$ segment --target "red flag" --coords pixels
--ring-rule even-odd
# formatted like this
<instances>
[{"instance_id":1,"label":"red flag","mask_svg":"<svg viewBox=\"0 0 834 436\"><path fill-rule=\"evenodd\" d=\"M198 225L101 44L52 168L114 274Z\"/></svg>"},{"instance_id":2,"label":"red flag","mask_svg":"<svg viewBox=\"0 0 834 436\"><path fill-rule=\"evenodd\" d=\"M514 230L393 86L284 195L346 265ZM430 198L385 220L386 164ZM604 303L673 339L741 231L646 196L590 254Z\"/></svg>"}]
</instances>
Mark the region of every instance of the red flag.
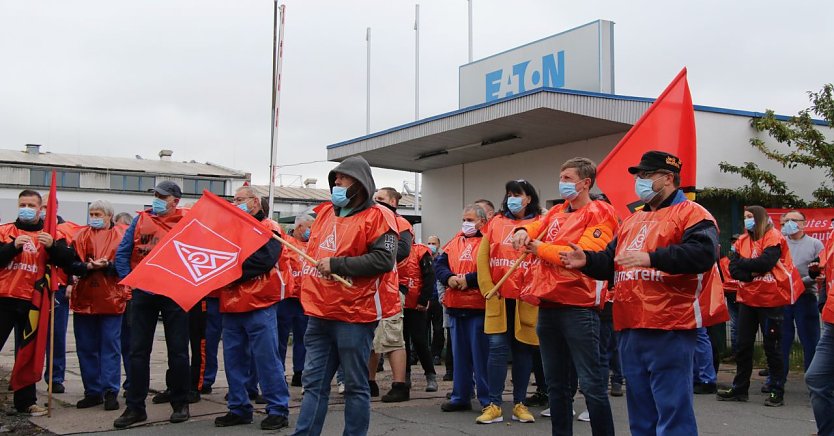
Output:
<instances>
[{"instance_id":1,"label":"red flag","mask_svg":"<svg viewBox=\"0 0 834 436\"><path fill-rule=\"evenodd\" d=\"M44 277L36 282L29 308L28 324L22 333L23 340L18 349L13 368L11 379L12 390L19 390L40 380L43 372L46 349L49 333L49 314L51 309L53 296L58 286L57 280L50 280L55 266L47 265ZM57 239L57 213L56 174L53 169L52 173L51 184L43 230L52 236L53 240Z\"/></svg>"},{"instance_id":2,"label":"red flag","mask_svg":"<svg viewBox=\"0 0 834 436\"><path fill-rule=\"evenodd\" d=\"M681 171L681 186L686 190L696 187L696 135L693 105L686 76L687 72L685 67L607 156L598 167L597 182L601 191L608 197L621 217L628 216L640 202L634 190L634 178L626 169L637 164L643 153L652 150L668 152L680 158L683 164Z\"/></svg>"},{"instance_id":3,"label":"red flag","mask_svg":"<svg viewBox=\"0 0 834 436\"><path fill-rule=\"evenodd\" d=\"M122 280L121 284L169 297L187 311L210 292L228 284L241 276L243 262L269 240L272 235L256 219L212 193L204 191L202 196L184 218L180 220L129 275Z\"/></svg>"}]
</instances>

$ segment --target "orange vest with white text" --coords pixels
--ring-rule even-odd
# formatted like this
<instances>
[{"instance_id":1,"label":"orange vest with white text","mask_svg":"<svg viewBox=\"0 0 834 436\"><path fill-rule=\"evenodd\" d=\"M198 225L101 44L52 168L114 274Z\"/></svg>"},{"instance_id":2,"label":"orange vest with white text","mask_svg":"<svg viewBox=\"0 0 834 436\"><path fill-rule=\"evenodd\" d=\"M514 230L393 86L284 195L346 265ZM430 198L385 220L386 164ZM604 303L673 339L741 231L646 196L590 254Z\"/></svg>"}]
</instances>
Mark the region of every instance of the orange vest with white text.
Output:
<instances>
[{"instance_id":1,"label":"orange vest with white text","mask_svg":"<svg viewBox=\"0 0 834 436\"><path fill-rule=\"evenodd\" d=\"M134 240L134 245L130 260L131 269L135 269L138 264L149 254L156 245L184 216L187 210L177 208L163 216L151 214L149 210L139 212L135 227L133 236Z\"/></svg>"},{"instance_id":2,"label":"orange vest with white text","mask_svg":"<svg viewBox=\"0 0 834 436\"><path fill-rule=\"evenodd\" d=\"M752 307L778 307L793 304L798 296L805 290L798 271L793 264L786 240L782 234L772 227L762 238L754 242L747 231L734 244L737 254L745 258L754 258L760 256L766 248L778 245L781 251L780 259L771 271L754 277L753 282L739 282L736 301Z\"/></svg>"},{"instance_id":3,"label":"orange vest with white text","mask_svg":"<svg viewBox=\"0 0 834 436\"><path fill-rule=\"evenodd\" d=\"M724 279L723 285L723 289L725 293L736 293L740 286L740 282L737 280L732 278L729 271L729 264L730 262L728 257L724 257L719 260L719 266Z\"/></svg>"},{"instance_id":4,"label":"orange vest with white text","mask_svg":"<svg viewBox=\"0 0 834 436\"><path fill-rule=\"evenodd\" d=\"M716 265L706 272L698 274L669 274L651 267L638 267L624 268L615 264L615 293L613 311L615 330L636 329L685 330L713 325L729 319L718 270ZM688 200L656 211L639 211L626 218L618 232L616 253L617 257L630 251L652 252L659 248L680 244L687 229L705 220L715 223L714 219L708 211L698 204Z\"/></svg>"},{"instance_id":5,"label":"orange vest with white text","mask_svg":"<svg viewBox=\"0 0 834 436\"><path fill-rule=\"evenodd\" d=\"M17 228L14 223L0 225L0 243L5 244L9 243L19 236L26 235L31 237L32 242L24 245L19 253L6 265L0 271L0 297L5 297L26 300L31 300L34 291L35 283L43 278L46 270L46 263L48 256L44 247L38 242L37 238L39 231L25 231ZM61 231L57 231L55 240L67 238Z\"/></svg>"},{"instance_id":6,"label":"orange vest with white text","mask_svg":"<svg viewBox=\"0 0 834 436\"><path fill-rule=\"evenodd\" d=\"M446 253L451 271L455 274L461 274L463 275L477 271L477 255L478 249L482 240L481 236L467 238L461 233L457 233L443 248L443 252ZM485 299L478 289L472 289L470 288L463 290L447 287L444 294L443 303L446 308L471 309L485 309Z\"/></svg>"},{"instance_id":7,"label":"orange vest with white text","mask_svg":"<svg viewBox=\"0 0 834 436\"><path fill-rule=\"evenodd\" d=\"M290 258L290 269L293 277L292 288L288 289L285 295L285 298L298 298L299 296L302 282L302 271L304 264L308 263L306 260L302 259L300 255L293 250L285 248L284 252L287 252ZM287 235L285 239L295 247L300 249L306 252L307 243L300 240L292 236Z\"/></svg>"},{"instance_id":8,"label":"orange vest with white text","mask_svg":"<svg viewBox=\"0 0 834 436\"><path fill-rule=\"evenodd\" d=\"M402 310L398 287L396 268L392 264L392 271L370 277L348 276L344 278L353 284L349 289L335 280L324 279L314 265L305 262L302 268L302 283L300 299L307 315L321 318L354 323L368 323L392 316ZM383 206L375 205L350 216L336 217L333 203L327 202L315 208L317 216L311 228L311 235L307 245L307 254L316 259L331 257L354 257L366 254L374 242L388 232L398 233L398 226L393 212ZM391 249L396 252L396 236Z\"/></svg>"},{"instance_id":9,"label":"orange vest with white text","mask_svg":"<svg viewBox=\"0 0 834 436\"><path fill-rule=\"evenodd\" d=\"M530 287L527 291L539 299L555 303L578 307L603 307L606 300L607 287L605 282L595 280L584 275L578 270L570 269L536 258L532 263L530 277ZM540 239L544 242L556 245L567 245L571 243L577 243L589 227L595 227L607 222L618 222L612 205L600 200L594 200L574 212L568 212L569 202L554 206L543 218L541 229L547 233ZM531 235L530 238L537 238L539 234ZM616 233L616 225L612 230Z\"/></svg>"},{"instance_id":10,"label":"orange vest with white text","mask_svg":"<svg viewBox=\"0 0 834 436\"><path fill-rule=\"evenodd\" d=\"M70 307L74 313L85 314L105 314L109 315L124 313L128 296L123 287L118 284L119 280L118 276L114 274L109 274L104 270L91 270L76 283L71 294ZM115 254L124 233L124 228L114 227L106 229L94 229L90 227L83 227L74 238L73 245L80 259L85 262L89 259L97 260L104 258L112 263L115 259Z\"/></svg>"},{"instance_id":11,"label":"orange vest with white text","mask_svg":"<svg viewBox=\"0 0 834 436\"><path fill-rule=\"evenodd\" d=\"M511 268L522 252L514 249L512 245L512 237L516 228L537 220L539 216L529 219L516 220L497 214L489 222L484 232L484 238L490 243L490 253L489 257L490 275L494 283L498 282ZM525 278L531 263L530 257L526 257L519 266L507 279L499 290L500 295L505 298L518 299L522 288L525 286Z\"/></svg>"},{"instance_id":12,"label":"orange vest with white text","mask_svg":"<svg viewBox=\"0 0 834 436\"><path fill-rule=\"evenodd\" d=\"M416 308L418 300L423 284L423 277L420 265L420 261L427 253L430 257L430 249L425 244L413 244L409 256L401 262L398 267L399 281L407 287L408 291L406 295L405 308L410 309Z\"/></svg>"},{"instance_id":13,"label":"orange vest with white text","mask_svg":"<svg viewBox=\"0 0 834 436\"><path fill-rule=\"evenodd\" d=\"M823 321L830 324L834 324L834 297L834 270L834 232L831 233L824 244L824 248L820 255L820 267L824 274L828 295L821 314Z\"/></svg>"},{"instance_id":14,"label":"orange vest with white text","mask_svg":"<svg viewBox=\"0 0 834 436\"><path fill-rule=\"evenodd\" d=\"M220 313L242 313L267 308L281 300L284 289L284 284L282 276L279 272L284 251L289 249L282 248L282 253L276 265L267 272L241 283L235 282L221 289L220 296ZM260 224L268 231L280 231L280 226L273 220L266 218Z\"/></svg>"}]
</instances>

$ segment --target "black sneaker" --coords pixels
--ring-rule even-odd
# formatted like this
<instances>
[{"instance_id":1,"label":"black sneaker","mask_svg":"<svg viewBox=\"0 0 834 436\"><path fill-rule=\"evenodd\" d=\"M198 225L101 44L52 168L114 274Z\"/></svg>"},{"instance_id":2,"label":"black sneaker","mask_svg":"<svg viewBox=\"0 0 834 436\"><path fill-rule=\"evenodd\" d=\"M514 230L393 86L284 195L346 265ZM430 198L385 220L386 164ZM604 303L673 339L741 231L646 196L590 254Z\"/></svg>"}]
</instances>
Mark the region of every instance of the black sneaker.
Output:
<instances>
[{"instance_id":1,"label":"black sneaker","mask_svg":"<svg viewBox=\"0 0 834 436\"><path fill-rule=\"evenodd\" d=\"M733 401L746 402L749 398L746 392L742 393L733 388L726 390L721 390L717 391L716 398L719 401Z\"/></svg>"},{"instance_id":2,"label":"black sneaker","mask_svg":"<svg viewBox=\"0 0 834 436\"><path fill-rule=\"evenodd\" d=\"M174 410L169 419L169 423L179 423L187 421L190 419L190 413L189 406L186 402L186 404L176 407L175 405Z\"/></svg>"},{"instance_id":3,"label":"black sneaker","mask_svg":"<svg viewBox=\"0 0 834 436\"><path fill-rule=\"evenodd\" d=\"M623 385L619 383L611 383L610 395L613 397L622 397L623 395Z\"/></svg>"},{"instance_id":4,"label":"black sneaker","mask_svg":"<svg viewBox=\"0 0 834 436\"><path fill-rule=\"evenodd\" d=\"M385 403L402 402L410 400L410 392L408 387L406 383L398 382L394 382L389 392L382 396L381 401Z\"/></svg>"},{"instance_id":5,"label":"black sneaker","mask_svg":"<svg viewBox=\"0 0 834 436\"><path fill-rule=\"evenodd\" d=\"M377 383L373 380L369 380L370 394L371 397L378 397L380 394L379 388Z\"/></svg>"},{"instance_id":6,"label":"black sneaker","mask_svg":"<svg viewBox=\"0 0 834 436\"><path fill-rule=\"evenodd\" d=\"M101 396L87 395L76 403L76 407L79 409L91 408L102 404L103 400Z\"/></svg>"},{"instance_id":7,"label":"black sneaker","mask_svg":"<svg viewBox=\"0 0 834 436\"><path fill-rule=\"evenodd\" d=\"M107 391L104 396L104 410L118 410L120 406L117 398L117 394L111 391Z\"/></svg>"},{"instance_id":8,"label":"black sneaker","mask_svg":"<svg viewBox=\"0 0 834 436\"><path fill-rule=\"evenodd\" d=\"M765 406L774 407L779 407L784 405L783 393L771 392L769 396L765 399Z\"/></svg>"},{"instance_id":9,"label":"black sneaker","mask_svg":"<svg viewBox=\"0 0 834 436\"><path fill-rule=\"evenodd\" d=\"M65 388L63 384L61 383L53 382L52 387L52 393L57 394L61 394L65 393Z\"/></svg>"},{"instance_id":10,"label":"black sneaker","mask_svg":"<svg viewBox=\"0 0 834 436\"><path fill-rule=\"evenodd\" d=\"M467 411L471 411L472 409L471 403L469 402L461 404L452 403L451 401L446 401L441 406L441 410L445 412Z\"/></svg>"},{"instance_id":11,"label":"black sneaker","mask_svg":"<svg viewBox=\"0 0 834 436\"><path fill-rule=\"evenodd\" d=\"M124 428L140 422L146 421L147 417L146 412L142 411L138 411L134 409L127 408L123 414L118 418L114 422L114 428Z\"/></svg>"},{"instance_id":12,"label":"black sneaker","mask_svg":"<svg viewBox=\"0 0 834 436\"><path fill-rule=\"evenodd\" d=\"M766 368L764 369L759 370L758 375L761 376L765 377L769 376L769 370Z\"/></svg>"},{"instance_id":13,"label":"black sneaker","mask_svg":"<svg viewBox=\"0 0 834 436\"><path fill-rule=\"evenodd\" d=\"M228 427L238 425L248 424L252 422L252 417L246 418L240 415L229 412L225 415L220 417L215 418L214 425L217 427Z\"/></svg>"},{"instance_id":14,"label":"black sneaker","mask_svg":"<svg viewBox=\"0 0 834 436\"><path fill-rule=\"evenodd\" d=\"M444 375L442 379L444 381L453 381L453 375L451 371L447 371Z\"/></svg>"},{"instance_id":15,"label":"black sneaker","mask_svg":"<svg viewBox=\"0 0 834 436\"><path fill-rule=\"evenodd\" d=\"M261 422L260 426L262 430L277 430L288 426L288 419L286 416L278 415L269 415Z\"/></svg>"},{"instance_id":16,"label":"black sneaker","mask_svg":"<svg viewBox=\"0 0 834 436\"><path fill-rule=\"evenodd\" d=\"M167 389L165 390L160 392L156 394L152 397L152 403L155 404L159 404L170 403L171 399L170 393Z\"/></svg>"},{"instance_id":17,"label":"black sneaker","mask_svg":"<svg viewBox=\"0 0 834 436\"><path fill-rule=\"evenodd\" d=\"M439 356L434 356L433 359L433 365L437 366L441 365L441 357Z\"/></svg>"},{"instance_id":18,"label":"black sneaker","mask_svg":"<svg viewBox=\"0 0 834 436\"><path fill-rule=\"evenodd\" d=\"M201 394L200 392L195 390L196 391L189 391L187 398L188 399L188 403L193 404L201 401Z\"/></svg>"},{"instance_id":19,"label":"black sneaker","mask_svg":"<svg viewBox=\"0 0 834 436\"><path fill-rule=\"evenodd\" d=\"M211 394L213 390L211 386L203 386L203 387L200 391L201 394L203 395L207 395Z\"/></svg>"},{"instance_id":20,"label":"black sneaker","mask_svg":"<svg viewBox=\"0 0 834 436\"><path fill-rule=\"evenodd\" d=\"M702 383L698 382L694 384L693 390L694 394L713 394L717 393L717 389L716 384L712 383Z\"/></svg>"},{"instance_id":21,"label":"black sneaker","mask_svg":"<svg viewBox=\"0 0 834 436\"><path fill-rule=\"evenodd\" d=\"M526 398L523 402L524 405L528 407L543 407L549 405L549 398L547 393L539 391L536 391L530 396Z\"/></svg>"},{"instance_id":22,"label":"black sneaker","mask_svg":"<svg viewBox=\"0 0 834 436\"><path fill-rule=\"evenodd\" d=\"M295 387L299 387L302 386L302 371L300 371L294 373L292 378L291 381L291 386Z\"/></svg>"}]
</instances>

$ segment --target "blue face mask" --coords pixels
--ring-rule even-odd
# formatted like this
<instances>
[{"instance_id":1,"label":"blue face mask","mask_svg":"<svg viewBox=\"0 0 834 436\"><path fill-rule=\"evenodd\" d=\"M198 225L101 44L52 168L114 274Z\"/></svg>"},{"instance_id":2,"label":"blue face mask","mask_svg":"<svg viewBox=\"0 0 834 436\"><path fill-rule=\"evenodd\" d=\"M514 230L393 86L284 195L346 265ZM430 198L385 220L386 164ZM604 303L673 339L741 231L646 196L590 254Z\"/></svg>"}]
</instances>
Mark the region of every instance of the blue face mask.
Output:
<instances>
[{"instance_id":1,"label":"blue face mask","mask_svg":"<svg viewBox=\"0 0 834 436\"><path fill-rule=\"evenodd\" d=\"M659 192L654 191L652 187L655 180L649 179L638 178L635 181L635 192L643 203L649 203Z\"/></svg>"},{"instance_id":2,"label":"blue face mask","mask_svg":"<svg viewBox=\"0 0 834 436\"><path fill-rule=\"evenodd\" d=\"M755 226L755 222L754 218L746 218L744 221L744 225L746 230L751 231L753 230Z\"/></svg>"},{"instance_id":3,"label":"blue face mask","mask_svg":"<svg viewBox=\"0 0 834 436\"><path fill-rule=\"evenodd\" d=\"M249 209L247 204L245 203L247 202L244 202L237 205L237 207L241 210L246 213L249 213Z\"/></svg>"},{"instance_id":4,"label":"blue face mask","mask_svg":"<svg viewBox=\"0 0 834 436\"><path fill-rule=\"evenodd\" d=\"M304 232L302 236L302 238L304 241L308 241L310 237L311 233L310 229L308 227Z\"/></svg>"},{"instance_id":5,"label":"blue face mask","mask_svg":"<svg viewBox=\"0 0 834 436\"><path fill-rule=\"evenodd\" d=\"M45 211L41 211L39 217L40 215L40 219L45 220L46 216L46 212Z\"/></svg>"},{"instance_id":6,"label":"blue face mask","mask_svg":"<svg viewBox=\"0 0 834 436\"><path fill-rule=\"evenodd\" d=\"M152 212L157 215L161 215L167 212L168 207L166 201L159 198L154 198L152 202Z\"/></svg>"},{"instance_id":7,"label":"blue face mask","mask_svg":"<svg viewBox=\"0 0 834 436\"><path fill-rule=\"evenodd\" d=\"M730 249L731 252L736 252L736 248L735 246L731 246Z\"/></svg>"},{"instance_id":8,"label":"blue face mask","mask_svg":"<svg viewBox=\"0 0 834 436\"><path fill-rule=\"evenodd\" d=\"M559 182L559 191L562 198L566 200L571 200L575 198L578 194L576 188L576 184L573 182Z\"/></svg>"},{"instance_id":9,"label":"blue face mask","mask_svg":"<svg viewBox=\"0 0 834 436\"><path fill-rule=\"evenodd\" d=\"M331 194L331 200L334 206L341 208L347 206L350 200L347 196L347 192L348 188L343 187L339 186L333 186Z\"/></svg>"},{"instance_id":10,"label":"blue face mask","mask_svg":"<svg viewBox=\"0 0 834 436\"><path fill-rule=\"evenodd\" d=\"M429 248L432 254L436 254L437 250L437 246L433 245L428 245Z\"/></svg>"},{"instance_id":11,"label":"blue face mask","mask_svg":"<svg viewBox=\"0 0 834 436\"><path fill-rule=\"evenodd\" d=\"M523 197L507 197L507 206L510 211L514 214L519 213L524 208L523 204Z\"/></svg>"},{"instance_id":12,"label":"blue face mask","mask_svg":"<svg viewBox=\"0 0 834 436\"><path fill-rule=\"evenodd\" d=\"M786 236L791 236L799 232L799 228L797 223L793 221L788 221L782 226L781 231L781 233Z\"/></svg>"},{"instance_id":13,"label":"blue face mask","mask_svg":"<svg viewBox=\"0 0 834 436\"><path fill-rule=\"evenodd\" d=\"M90 221L90 227L96 229L103 229L105 226L105 222L103 218L91 218Z\"/></svg>"},{"instance_id":14,"label":"blue face mask","mask_svg":"<svg viewBox=\"0 0 834 436\"><path fill-rule=\"evenodd\" d=\"M35 222L37 214L35 209L26 207L20 207L18 213L18 217L21 221L26 222Z\"/></svg>"}]
</instances>

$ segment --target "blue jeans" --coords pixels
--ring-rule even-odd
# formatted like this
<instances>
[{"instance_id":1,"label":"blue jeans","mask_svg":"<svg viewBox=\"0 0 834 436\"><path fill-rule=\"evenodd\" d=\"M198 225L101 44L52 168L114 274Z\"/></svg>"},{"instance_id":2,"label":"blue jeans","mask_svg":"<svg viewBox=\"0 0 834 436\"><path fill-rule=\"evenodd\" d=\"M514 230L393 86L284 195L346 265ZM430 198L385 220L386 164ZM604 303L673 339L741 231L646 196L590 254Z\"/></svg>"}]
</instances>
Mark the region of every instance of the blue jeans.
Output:
<instances>
[{"instance_id":1,"label":"blue jeans","mask_svg":"<svg viewBox=\"0 0 834 436\"><path fill-rule=\"evenodd\" d=\"M353 323L309 317L308 326L304 339L307 352L302 379L304 393L294 435L320 435L327 412L332 380L338 367L342 366L345 378L344 408L345 424L343 436L367 435L370 419L370 388L368 382L368 363L377 322L367 323Z\"/></svg>"},{"instance_id":2,"label":"blue jeans","mask_svg":"<svg viewBox=\"0 0 834 436\"><path fill-rule=\"evenodd\" d=\"M610 383L622 385L624 381L620 359L617 346L617 338L618 334L614 331L613 320L610 315L607 317L600 316L600 351L602 360L604 377L607 378L610 371ZM605 311L610 313L612 303L606 303Z\"/></svg>"},{"instance_id":3,"label":"blue jeans","mask_svg":"<svg viewBox=\"0 0 834 436\"><path fill-rule=\"evenodd\" d=\"M484 332L484 314L479 314L449 315L450 332L452 340L452 347L455 361L453 371L453 388L450 401L455 404L470 404L473 390L473 375L478 399L482 408L490 404L489 386L487 380L487 366L489 347L487 336ZM506 369L506 359L504 364Z\"/></svg>"},{"instance_id":4,"label":"blue jeans","mask_svg":"<svg viewBox=\"0 0 834 436\"><path fill-rule=\"evenodd\" d=\"M706 327L696 328L697 334L697 340L694 354L693 373L693 379L695 383L712 384L716 383L717 378L713 362L712 347L707 331Z\"/></svg>"},{"instance_id":5,"label":"blue jeans","mask_svg":"<svg viewBox=\"0 0 834 436\"><path fill-rule=\"evenodd\" d=\"M253 414L253 408L250 402L246 386L247 381L252 380L251 367L253 361L257 371L257 377L266 405L268 415L288 416L289 391L284 375L284 368L279 360L276 326L276 314L274 306L249 312L223 314L223 347L226 375L229 386L228 407L231 413L250 419Z\"/></svg>"},{"instance_id":6,"label":"blue jeans","mask_svg":"<svg viewBox=\"0 0 834 436\"><path fill-rule=\"evenodd\" d=\"M503 390L505 386L510 348L512 347L512 366L513 404L519 404L525 400L533 363L533 353L537 351L533 346L519 342L515 337L515 311L513 305L507 304L507 329L506 333L487 334L489 349L488 364L488 381L490 402L501 407Z\"/></svg>"},{"instance_id":7,"label":"blue jeans","mask_svg":"<svg viewBox=\"0 0 834 436\"><path fill-rule=\"evenodd\" d=\"M203 387L212 387L215 381L218 370L218 362L217 358L222 329L222 316L219 311L219 298L208 298L206 302L205 362L205 370L203 380Z\"/></svg>"},{"instance_id":8,"label":"blue jeans","mask_svg":"<svg viewBox=\"0 0 834 436\"><path fill-rule=\"evenodd\" d=\"M558 308L540 308L537 328L544 371L549 391L552 431L552 435L572 435L573 394L571 391L572 365L584 394L593 435L614 435L613 418L607 391L608 380L602 369L600 353L600 323L599 316L595 309L575 307L560 307Z\"/></svg>"},{"instance_id":9,"label":"blue jeans","mask_svg":"<svg viewBox=\"0 0 834 436\"><path fill-rule=\"evenodd\" d=\"M834 395L834 324L826 323L816 349L815 355L805 375L805 381L810 393L811 405L814 413L819 435L830 435L834 434Z\"/></svg>"},{"instance_id":10,"label":"blue jeans","mask_svg":"<svg viewBox=\"0 0 834 436\"><path fill-rule=\"evenodd\" d=\"M738 331L737 326L739 310L736 300L736 292L732 292L730 293L725 293L725 297L730 317L731 350L734 357L737 353L738 349Z\"/></svg>"},{"instance_id":11,"label":"blue jeans","mask_svg":"<svg viewBox=\"0 0 834 436\"><path fill-rule=\"evenodd\" d=\"M54 329L53 370L52 379L53 383L64 383L66 366L66 338L69 314L69 303L66 294L66 285L61 285L54 295ZM48 358L50 348L49 339L47 339L46 358L45 362L44 381L49 382L49 362Z\"/></svg>"},{"instance_id":12,"label":"blue jeans","mask_svg":"<svg viewBox=\"0 0 834 436\"><path fill-rule=\"evenodd\" d=\"M121 351L120 336L122 321L122 315L111 315L81 314L75 313L73 319L77 352L85 396L95 396L100 397L106 392L118 393L121 379Z\"/></svg>"},{"instance_id":13,"label":"blue jeans","mask_svg":"<svg viewBox=\"0 0 834 436\"><path fill-rule=\"evenodd\" d=\"M787 377L791 347L794 341L795 332L798 336L804 353L804 370L808 369L814 356L817 344L820 339L820 315L817 306L817 298L813 293L805 292L798 298L794 304L784 307L784 316L782 324L782 351L785 371L783 377Z\"/></svg>"},{"instance_id":14,"label":"blue jeans","mask_svg":"<svg viewBox=\"0 0 834 436\"><path fill-rule=\"evenodd\" d=\"M694 329L671 331L648 329L628 329L620 332L619 343L624 375L628 383L626 393L629 421L631 434L636 436L675 435L687 436L698 434L693 406L694 400L691 380L694 354L697 341L697 333Z\"/></svg>"},{"instance_id":15,"label":"blue jeans","mask_svg":"<svg viewBox=\"0 0 834 436\"><path fill-rule=\"evenodd\" d=\"M165 333L165 342L167 347L168 367L166 385L170 390L172 406L176 408L186 404L190 381L189 342L189 331L188 314L168 297L148 293L135 288L132 296L130 313L131 319L130 372L131 382L127 390L127 408L144 412L150 381L150 359L156 326L161 312Z\"/></svg>"},{"instance_id":16,"label":"blue jeans","mask_svg":"<svg viewBox=\"0 0 834 436\"><path fill-rule=\"evenodd\" d=\"M304 337L307 327L308 320L298 298L287 298L277 303L278 326L279 354L282 364L285 362L288 343L290 332L292 332L293 342L293 372L298 373L303 371L306 351L304 344Z\"/></svg>"}]
</instances>

